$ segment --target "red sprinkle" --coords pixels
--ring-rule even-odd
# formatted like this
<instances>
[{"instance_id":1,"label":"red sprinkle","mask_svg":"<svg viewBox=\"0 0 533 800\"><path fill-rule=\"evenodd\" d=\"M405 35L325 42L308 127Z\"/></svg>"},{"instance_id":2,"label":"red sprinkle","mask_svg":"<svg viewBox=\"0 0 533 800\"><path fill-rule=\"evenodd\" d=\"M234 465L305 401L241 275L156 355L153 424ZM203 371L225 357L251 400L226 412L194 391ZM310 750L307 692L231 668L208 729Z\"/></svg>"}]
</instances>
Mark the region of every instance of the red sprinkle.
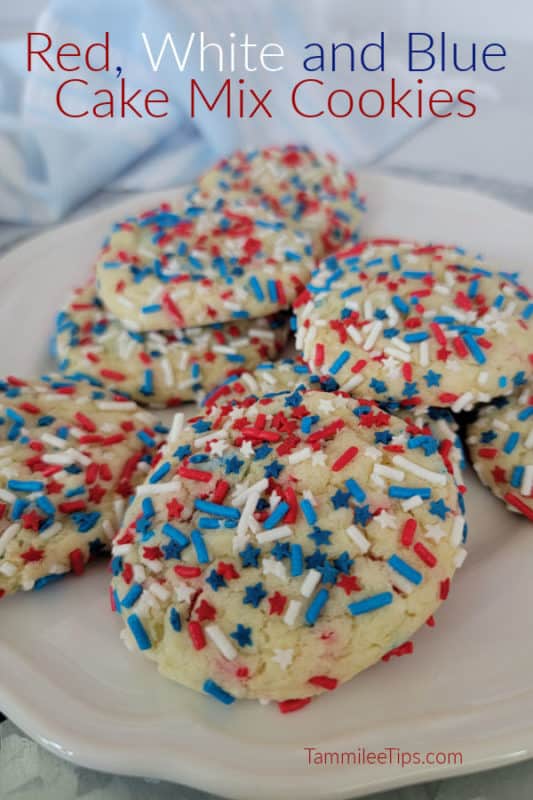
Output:
<instances>
[{"instance_id":1,"label":"red sprinkle","mask_svg":"<svg viewBox=\"0 0 533 800\"><path fill-rule=\"evenodd\" d=\"M338 684L338 680L329 676L321 675L311 677L308 682L313 685L323 688L329 691L334 690Z\"/></svg>"},{"instance_id":2,"label":"red sprinkle","mask_svg":"<svg viewBox=\"0 0 533 800\"><path fill-rule=\"evenodd\" d=\"M335 461L332 466L332 471L337 472L341 470L355 458L358 452L358 448L354 446L351 446L340 456Z\"/></svg>"},{"instance_id":3,"label":"red sprinkle","mask_svg":"<svg viewBox=\"0 0 533 800\"><path fill-rule=\"evenodd\" d=\"M433 553L430 552L421 542L417 542L414 546L413 550L424 563L431 568L437 564L437 560Z\"/></svg>"},{"instance_id":4,"label":"red sprinkle","mask_svg":"<svg viewBox=\"0 0 533 800\"><path fill-rule=\"evenodd\" d=\"M204 633L201 625L197 621L191 620L188 624L188 630L193 646L196 650L200 650L204 648L206 644Z\"/></svg>"},{"instance_id":5,"label":"red sprinkle","mask_svg":"<svg viewBox=\"0 0 533 800\"><path fill-rule=\"evenodd\" d=\"M405 523L402 530L401 537L401 544L406 547L410 547L413 541L417 526L416 520L410 517Z\"/></svg>"},{"instance_id":6,"label":"red sprinkle","mask_svg":"<svg viewBox=\"0 0 533 800\"><path fill-rule=\"evenodd\" d=\"M297 711L303 708L310 703L312 698L308 697L309 698L296 699L283 701L278 703L279 711L283 714L292 713Z\"/></svg>"}]
</instances>

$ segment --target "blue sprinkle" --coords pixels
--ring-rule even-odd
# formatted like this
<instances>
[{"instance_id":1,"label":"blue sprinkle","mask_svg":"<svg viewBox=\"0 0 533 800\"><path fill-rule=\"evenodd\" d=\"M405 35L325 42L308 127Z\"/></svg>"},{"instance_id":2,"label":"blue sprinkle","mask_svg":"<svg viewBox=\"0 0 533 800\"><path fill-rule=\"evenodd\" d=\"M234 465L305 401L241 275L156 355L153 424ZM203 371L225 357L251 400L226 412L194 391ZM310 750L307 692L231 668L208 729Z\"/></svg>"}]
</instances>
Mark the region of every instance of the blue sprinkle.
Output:
<instances>
[{"instance_id":1,"label":"blue sprinkle","mask_svg":"<svg viewBox=\"0 0 533 800\"><path fill-rule=\"evenodd\" d=\"M323 587L316 595L308 607L305 614L305 621L310 625L314 625L319 615L329 598L329 591Z\"/></svg>"},{"instance_id":2,"label":"blue sprinkle","mask_svg":"<svg viewBox=\"0 0 533 800\"><path fill-rule=\"evenodd\" d=\"M37 591L52 583L56 582L64 578L67 573L61 574L55 574L47 575L37 579L34 584L33 590Z\"/></svg>"},{"instance_id":3,"label":"blue sprinkle","mask_svg":"<svg viewBox=\"0 0 533 800\"><path fill-rule=\"evenodd\" d=\"M137 432L137 436L146 446L150 447L154 447L156 443L153 438L148 435L145 431L142 430Z\"/></svg>"},{"instance_id":4,"label":"blue sprinkle","mask_svg":"<svg viewBox=\"0 0 533 800\"><path fill-rule=\"evenodd\" d=\"M352 477L345 482L346 487L352 496L358 503L362 503L366 498L366 494L357 482Z\"/></svg>"},{"instance_id":5,"label":"blue sprinkle","mask_svg":"<svg viewBox=\"0 0 533 800\"><path fill-rule=\"evenodd\" d=\"M400 296L394 295L392 298L392 303L396 309L403 313L409 313L409 306Z\"/></svg>"},{"instance_id":6,"label":"blue sprinkle","mask_svg":"<svg viewBox=\"0 0 533 800\"><path fill-rule=\"evenodd\" d=\"M124 597L121 602L121 606L128 609L132 607L144 591L140 584L133 584Z\"/></svg>"},{"instance_id":7,"label":"blue sprinkle","mask_svg":"<svg viewBox=\"0 0 533 800\"><path fill-rule=\"evenodd\" d=\"M264 294L260 284L256 276L254 274L250 279L249 283L251 288L254 293L256 298L259 302L263 302L265 298L264 299Z\"/></svg>"},{"instance_id":8,"label":"blue sprinkle","mask_svg":"<svg viewBox=\"0 0 533 800\"><path fill-rule=\"evenodd\" d=\"M177 632L181 632L181 620L180 615L176 608L172 607L170 614L170 623L173 629Z\"/></svg>"},{"instance_id":9,"label":"blue sprinkle","mask_svg":"<svg viewBox=\"0 0 533 800\"><path fill-rule=\"evenodd\" d=\"M289 509L289 505L285 501L281 501L277 506L271 514L265 519L263 523L263 527L268 530L274 528L283 518Z\"/></svg>"},{"instance_id":10,"label":"blue sprinkle","mask_svg":"<svg viewBox=\"0 0 533 800\"><path fill-rule=\"evenodd\" d=\"M524 470L524 466L520 465L516 465L513 469L510 482L511 486L516 489L520 488L523 478Z\"/></svg>"},{"instance_id":11,"label":"blue sprinkle","mask_svg":"<svg viewBox=\"0 0 533 800\"><path fill-rule=\"evenodd\" d=\"M196 552L197 558L199 563L208 563L210 559L205 542L202 535L200 531L196 529L194 529L191 534L191 539Z\"/></svg>"},{"instance_id":12,"label":"blue sprinkle","mask_svg":"<svg viewBox=\"0 0 533 800\"><path fill-rule=\"evenodd\" d=\"M337 374L342 367L350 357L350 350L344 350L335 360L330 367L329 372L334 375Z\"/></svg>"},{"instance_id":13,"label":"blue sprinkle","mask_svg":"<svg viewBox=\"0 0 533 800\"><path fill-rule=\"evenodd\" d=\"M422 574L412 567L397 555L395 554L388 559L388 564L397 572L413 584L417 585L421 583L423 577Z\"/></svg>"},{"instance_id":14,"label":"blue sprinkle","mask_svg":"<svg viewBox=\"0 0 533 800\"><path fill-rule=\"evenodd\" d=\"M54 516L56 511L55 507L48 497L43 495L36 500L36 504L39 509L48 516Z\"/></svg>"},{"instance_id":15,"label":"blue sprinkle","mask_svg":"<svg viewBox=\"0 0 533 800\"><path fill-rule=\"evenodd\" d=\"M303 571L303 553L301 545L297 544L291 544L290 554L291 576L296 577L302 575Z\"/></svg>"},{"instance_id":16,"label":"blue sprinkle","mask_svg":"<svg viewBox=\"0 0 533 800\"><path fill-rule=\"evenodd\" d=\"M170 462L163 462L157 469L150 477L148 481L151 484L158 483L167 475L171 468Z\"/></svg>"},{"instance_id":17,"label":"blue sprinkle","mask_svg":"<svg viewBox=\"0 0 533 800\"><path fill-rule=\"evenodd\" d=\"M240 511L235 508L218 504L200 499L195 499L194 505L197 510L225 518L234 519L240 519Z\"/></svg>"},{"instance_id":18,"label":"blue sprinkle","mask_svg":"<svg viewBox=\"0 0 533 800\"><path fill-rule=\"evenodd\" d=\"M414 496L419 496L423 499L429 499L431 496L431 488L422 487L412 487L390 486L388 492L389 496L393 498L408 499Z\"/></svg>"},{"instance_id":19,"label":"blue sprinkle","mask_svg":"<svg viewBox=\"0 0 533 800\"><path fill-rule=\"evenodd\" d=\"M127 619L127 623L135 639L140 650L146 650L151 648L151 643L148 635L140 619L137 614L133 613Z\"/></svg>"},{"instance_id":20,"label":"blue sprinkle","mask_svg":"<svg viewBox=\"0 0 533 800\"><path fill-rule=\"evenodd\" d=\"M465 333L463 336L463 340L474 358L478 363L482 364L486 362L486 358L481 348L477 342L474 338L470 333Z\"/></svg>"},{"instance_id":21,"label":"blue sprinkle","mask_svg":"<svg viewBox=\"0 0 533 800\"><path fill-rule=\"evenodd\" d=\"M314 525L317 520L317 516L312 504L308 499L302 499L300 503L301 509L304 515L306 520L309 525Z\"/></svg>"},{"instance_id":22,"label":"blue sprinkle","mask_svg":"<svg viewBox=\"0 0 533 800\"><path fill-rule=\"evenodd\" d=\"M372 611L376 610L392 603L393 599L393 596L391 592L383 592L353 603L347 607L352 615L357 616Z\"/></svg>"},{"instance_id":23,"label":"blue sprinkle","mask_svg":"<svg viewBox=\"0 0 533 800\"><path fill-rule=\"evenodd\" d=\"M401 269L401 263L399 255L395 253L391 255L391 262L393 269L397 271Z\"/></svg>"},{"instance_id":24,"label":"blue sprinkle","mask_svg":"<svg viewBox=\"0 0 533 800\"><path fill-rule=\"evenodd\" d=\"M277 289L275 280L269 279L267 282L267 286L268 290L269 298L272 303L278 303Z\"/></svg>"},{"instance_id":25,"label":"blue sprinkle","mask_svg":"<svg viewBox=\"0 0 533 800\"><path fill-rule=\"evenodd\" d=\"M182 547L186 547L189 543L188 539L179 529L167 522L162 526L162 532Z\"/></svg>"},{"instance_id":26,"label":"blue sprinkle","mask_svg":"<svg viewBox=\"0 0 533 800\"><path fill-rule=\"evenodd\" d=\"M523 421L529 418L529 417L533 415L533 405L530 405L525 408L518 413L518 420Z\"/></svg>"},{"instance_id":27,"label":"blue sprinkle","mask_svg":"<svg viewBox=\"0 0 533 800\"><path fill-rule=\"evenodd\" d=\"M529 320L530 318L533 314L533 302L530 302L525 308L522 314L522 315L525 320Z\"/></svg>"},{"instance_id":28,"label":"blue sprinkle","mask_svg":"<svg viewBox=\"0 0 533 800\"><path fill-rule=\"evenodd\" d=\"M7 488L14 491L31 492L42 491L44 487L43 483L39 481L30 481L32 480L25 481L12 479L7 481Z\"/></svg>"},{"instance_id":29,"label":"blue sprinkle","mask_svg":"<svg viewBox=\"0 0 533 800\"><path fill-rule=\"evenodd\" d=\"M404 341L407 343L415 343L423 341L429 339L429 333L421 331L419 332L415 332L404 335Z\"/></svg>"},{"instance_id":30,"label":"blue sprinkle","mask_svg":"<svg viewBox=\"0 0 533 800\"><path fill-rule=\"evenodd\" d=\"M224 704L229 705L235 701L235 697L226 691L211 679L207 679L203 685L203 691Z\"/></svg>"},{"instance_id":31,"label":"blue sprinkle","mask_svg":"<svg viewBox=\"0 0 533 800\"><path fill-rule=\"evenodd\" d=\"M518 432L512 432L509 436L502 450L507 454L512 453L519 441L520 437Z\"/></svg>"}]
</instances>

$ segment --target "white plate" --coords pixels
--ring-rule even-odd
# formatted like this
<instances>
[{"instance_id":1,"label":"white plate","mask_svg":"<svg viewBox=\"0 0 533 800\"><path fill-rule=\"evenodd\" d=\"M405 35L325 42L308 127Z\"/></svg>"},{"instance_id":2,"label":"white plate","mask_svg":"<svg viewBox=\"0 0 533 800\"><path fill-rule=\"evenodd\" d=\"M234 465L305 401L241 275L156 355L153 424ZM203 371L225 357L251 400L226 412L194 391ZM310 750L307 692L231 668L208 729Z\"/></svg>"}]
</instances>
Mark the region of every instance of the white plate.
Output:
<instances>
[{"instance_id":1,"label":"white plate","mask_svg":"<svg viewBox=\"0 0 533 800\"><path fill-rule=\"evenodd\" d=\"M9 598L1 603L0 642L0 708L25 731L57 754L89 767L121 773L174 780L233 798L346 798L407 783L501 765L533 755L533 642L529 635L533 590L533 538L530 525L510 512L470 478L467 515L471 533L469 557L457 577L449 600L438 614L436 630L426 628L415 637L415 655L382 663L296 714L281 717L276 707L243 702L228 708L160 678L152 664L125 650L118 637L120 620L108 610L108 576L104 564L94 565L83 579L70 578L37 594ZM32 375L50 367L45 353L53 318L68 289L83 277L110 220L151 203L162 195L135 197L119 207L64 226L23 245L0 261L0 374ZM366 235L407 236L458 243L479 250L507 267L526 270L532 249L533 218L490 199L449 189L438 189L386 176L366 175L361 182L370 199ZM463 752L463 766L308 766L306 746L324 751L379 750L388 747L424 752Z\"/></svg>"}]
</instances>

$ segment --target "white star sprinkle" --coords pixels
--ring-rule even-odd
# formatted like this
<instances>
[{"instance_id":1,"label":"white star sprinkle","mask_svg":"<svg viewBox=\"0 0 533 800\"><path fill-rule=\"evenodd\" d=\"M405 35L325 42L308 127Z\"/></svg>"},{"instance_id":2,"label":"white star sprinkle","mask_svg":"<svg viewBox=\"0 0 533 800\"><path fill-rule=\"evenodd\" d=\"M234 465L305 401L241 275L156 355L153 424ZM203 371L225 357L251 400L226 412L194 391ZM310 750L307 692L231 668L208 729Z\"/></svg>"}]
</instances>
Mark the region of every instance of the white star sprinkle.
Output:
<instances>
[{"instance_id":1,"label":"white star sprinkle","mask_svg":"<svg viewBox=\"0 0 533 800\"><path fill-rule=\"evenodd\" d=\"M336 409L334 404L331 400L325 399L319 400L319 408L320 412L327 414L332 412Z\"/></svg>"},{"instance_id":2,"label":"white star sprinkle","mask_svg":"<svg viewBox=\"0 0 533 800\"><path fill-rule=\"evenodd\" d=\"M254 453L254 449L251 441L247 440L242 444L240 448L240 452L245 458L249 458L253 457Z\"/></svg>"},{"instance_id":3,"label":"white star sprinkle","mask_svg":"<svg viewBox=\"0 0 533 800\"><path fill-rule=\"evenodd\" d=\"M315 451L311 457L311 461L313 466L325 466L326 460L326 454L322 451Z\"/></svg>"},{"instance_id":4,"label":"white star sprinkle","mask_svg":"<svg viewBox=\"0 0 533 800\"><path fill-rule=\"evenodd\" d=\"M446 536L446 532L438 525L436 524L434 525L428 525L425 530L425 534L426 538L430 539L437 543L444 537Z\"/></svg>"},{"instance_id":5,"label":"white star sprinkle","mask_svg":"<svg viewBox=\"0 0 533 800\"><path fill-rule=\"evenodd\" d=\"M192 596L196 590L182 582L178 582L175 587L175 591L176 597L179 602L183 602L189 604Z\"/></svg>"},{"instance_id":6,"label":"white star sprinkle","mask_svg":"<svg viewBox=\"0 0 533 800\"><path fill-rule=\"evenodd\" d=\"M379 524L382 529L389 528L396 529L396 522L394 517L386 511L382 510L378 516L374 517L374 520Z\"/></svg>"},{"instance_id":7,"label":"white star sprinkle","mask_svg":"<svg viewBox=\"0 0 533 800\"><path fill-rule=\"evenodd\" d=\"M287 574L285 565L280 561L278 561L274 558L264 558L262 561L262 571L264 575L270 574L275 576L279 578L280 580L285 581L287 580Z\"/></svg>"},{"instance_id":8,"label":"white star sprinkle","mask_svg":"<svg viewBox=\"0 0 533 800\"><path fill-rule=\"evenodd\" d=\"M225 451L228 447L228 443L221 439L213 441L210 445L210 453L215 456L219 457L222 456Z\"/></svg>"},{"instance_id":9,"label":"white star sprinkle","mask_svg":"<svg viewBox=\"0 0 533 800\"><path fill-rule=\"evenodd\" d=\"M274 651L275 655L271 659L280 665L281 669L285 670L292 664L294 651L291 647L288 649L275 649Z\"/></svg>"}]
</instances>

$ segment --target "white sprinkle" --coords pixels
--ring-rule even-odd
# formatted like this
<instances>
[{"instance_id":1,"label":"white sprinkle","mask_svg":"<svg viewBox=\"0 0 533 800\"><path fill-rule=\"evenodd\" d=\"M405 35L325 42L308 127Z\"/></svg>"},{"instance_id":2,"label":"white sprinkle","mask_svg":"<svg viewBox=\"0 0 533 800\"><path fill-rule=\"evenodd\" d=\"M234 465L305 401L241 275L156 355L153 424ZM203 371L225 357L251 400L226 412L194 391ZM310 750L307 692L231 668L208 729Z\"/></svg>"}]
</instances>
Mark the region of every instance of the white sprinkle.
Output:
<instances>
[{"instance_id":1,"label":"white sprinkle","mask_svg":"<svg viewBox=\"0 0 533 800\"><path fill-rule=\"evenodd\" d=\"M346 533L359 548L363 554L367 552L370 548L370 543L368 540L358 527L354 525L351 525L346 529Z\"/></svg>"},{"instance_id":2,"label":"white sprinkle","mask_svg":"<svg viewBox=\"0 0 533 800\"><path fill-rule=\"evenodd\" d=\"M76 460L71 449L64 453L58 453L46 454L42 456L42 461L47 464L56 465L69 465L73 464Z\"/></svg>"},{"instance_id":3,"label":"white sprinkle","mask_svg":"<svg viewBox=\"0 0 533 800\"><path fill-rule=\"evenodd\" d=\"M401 455L394 455L392 460L395 465L404 469L408 472L430 483L439 486L445 486L448 480L447 475L429 470L413 462Z\"/></svg>"},{"instance_id":4,"label":"white sprinkle","mask_svg":"<svg viewBox=\"0 0 533 800\"><path fill-rule=\"evenodd\" d=\"M134 564L133 567L133 577L135 582L141 584L143 583L146 577L146 572L144 568L141 564Z\"/></svg>"},{"instance_id":5,"label":"white sprinkle","mask_svg":"<svg viewBox=\"0 0 533 800\"><path fill-rule=\"evenodd\" d=\"M373 318L373 305L371 300L367 298L364 302L363 311L364 317L368 320Z\"/></svg>"},{"instance_id":6,"label":"white sprinkle","mask_svg":"<svg viewBox=\"0 0 533 800\"><path fill-rule=\"evenodd\" d=\"M124 544L117 544L113 546L113 555L118 556L127 555L131 551L132 547L132 543L126 543Z\"/></svg>"},{"instance_id":7,"label":"white sprinkle","mask_svg":"<svg viewBox=\"0 0 533 800\"><path fill-rule=\"evenodd\" d=\"M403 511L409 511L421 505L423 501L420 495L413 495L413 496L401 502L401 506Z\"/></svg>"},{"instance_id":8,"label":"white sprinkle","mask_svg":"<svg viewBox=\"0 0 533 800\"><path fill-rule=\"evenodd\" d=\"M55 522L42 533L39 534L39 541L47 540L51 538L57 534L62 530L63 526L60 522Z\"/></svg>"},{"instance_id":9,"label":"white sprinkle","mask_svg":"<svg viewBox=\"0 0 533 800\"><path fill-rule=\"evenodd\" d=\"M526 440L525 439L524 445L527 449L531 449L533 446L533 427L528 434Z\"/></svg>"},{"instance_id":10,"label":"white sprinkle","mask_svg":"<svg viewBox=\"0 0 533 800\"><path fill-rule=\"evenodd\" d=\"M419 359L421 367L425 367L429 365L429 345L427 340L422 340L419 345Z\"/></svg>"},{"instance_id":11,"label":"white sprinkle","mask_svg":"<svg viewBox=\"0 0 533 800\"><path fill-rule=\"evenodd\" d=\"M274 541L292 536L293 532L291 527L287 525L282 525L257 534L257 541L261 544Z\"/></svg>"},{"instance_id":12,"label":"white sprinkle","mask_svg":"<svg viewBox=\"0 0 533 800\"><path fill-rule=\"evenodd\" d=\"M488 379L488 372L486 371L481 371L478 376L478 384L480 385L484 385L487 383Z\"/></svg>"},{"instance_id":13,"label":"white sprinkle","mask_svg":"<svg viewBox=\"0 0 533 800\"><path fill-rule=\"evenodd\" d=\"M465 521L463 516L456 516L453 523L450 539L451 543L454 547L458 547L462 541L463 534Z\"/></svg>"},{"instance_id":14,"label":"white sprinkle","mask_svg":"<svg viewBox=\"0 0 533 800\"><path fill-rule=\"evenodd\" d=\"M12 577L16 573L17 569L15 565L9 562L3 562L0 566L0 573L8 577Z\"/></svg>"},{"instance_id":15,"label":"white sprinkle","mask_svg":"<svg viewBox=\"0 0 533 800\"><path fill-rule=\"evenodd\" d=\"M0 555L3 555L10 541L19 533L20 529L20 525L17 523L13 523L6 529L0 537Z\"/></svg>"},{"instance_id":16,"label":"white sprinkle","mask_svg":"<svg viewBox=\"0 0 533 800\"><path fill-rule=\"evenodd\" d=\"M528 497L530 496L533 488L533 465L525 465L525 467L520 491L523 496Z\"/></svg>"},{"instance_id":17,"label":"white sprinkle","mask_svg":"<svg viewBox=\"0 0 533 800\"><path fill-rule=\"evenodd\" d=\"M402 470L396 469L384 464L378 463L374 465L373 472L381 476L389 478L396 481L404 481L405 474Z\"/></svg>"},{"instance_id":18,"label":"white sprinkle","mask_svg":"<svg viewBox=\"0 0 533 800\"><path fill-rule=\"evenodd\" d=\"M205 626L204 630L209 638L227 660L234 660L238 654L236 649L217 624L213 623Z\"/></svg>"},{"instance_id":19,"label":"white sprinkle","mask_svg":"<svg viewBox=\"0 0 533 800\"><path fill-rule=\"evenodd\" d=\"M168 437L168 444L175 442L181 434L183 429L184 425L185 418L183 412L179 412L175 414Z\"/></svg>"},{"instance_id":20,"label":"white sprinkle","mask_svg":"<svg viewBox=\"0 0 533 800\"><path fill-rule=\"evenodd\" d=\"M164 587L156 581L149 586L149 591L158 599L162 602L165 602L170 596L170 592Z\"/></svg>"},{"instance_id":21,"label":"white sprinkle","mask_svg":"<svg viewBox=\"0 0 533 800\"><path fill-rule=\"evenodd\" d=\"M273 331L256 328L251 328L248 333L249 337L272 340L274 339L275 335Z\"/></svg>"},{"instance_id":22,"label":"white sprinkle","mask_svg":"<svg viewBox=\"0 0 533 800\"><path fill-rule=\"evenodd\" d=\"M453 412L457 413L468 408L472 405L474 398L473 393L469 391L461 395L454 403L451 407Z\"/></svg>"},{"instance_id":23,"label":"white sprinkle","mask_svg":"<svg viewBox=\"0 0 533 800\"><path fill-rule=\"evenodd\" d=\"M467 553L465 549L461 547L457 551L454 557L454 564L456 568L460 568L466 559Z\"/></svg>"},{"instance_id":24,"label":"white sprinkle","mask_svg":"<svg viewBox=\"0 0 533 800\"><path fill-rule=\"evenodd\" d=\"M388 346L384 348L384 352L392 357L396 358L404 362L410 362L411 358L409 354L402 351L393 347Z\"/></svg>"},{"instance_id":25,"label":"white sprinkle","mask_svg":"<svg viewBox=\"0 0 533 800\"><path fill-rule=\"evenodd\" d=\"M302 462L308 459L312 454L312 449L309 447L305 447L289 455L288 460L290 464L297 464Z\"/></svg>"},{"instance_id":26,"label":"white sprinkle","mask_svg":"<svg viewBox=\"0 0 533 800\"><path fill-rule=\"evenodd\" d=\"M237 528L237 535L242 535L246 533L250 526L250 521L253 517L257 503L260 497L260 493L256 491L249 494L247 498L240 517Z\"/></svg>"},{"instance_id":27,"label":"white sprinkle","mask_svg":"<svg viewBox=\"0 0 533 800\"><path fill-rule=\"evenodd\" d=\"M194 446L198 448L198 447L202 447L203 444L211 440L223 438L227 438L228 434L227 430L221 429L215 431L211 431L203 436L199 437L194 440Z\"/></svg>"},{"instance_id":28,"label":"white sprinkle","mask_svg":"<svg viewBox=\"0 0 533 800\"><path fill-rule=\"evenodd\" d=\"M362 340L362 336L359 330L352 325L346 327L346 332L357 345L361 344Z\"/></svg>"},{"instance_id":29,"label":"white sprinkle","mask_svg":"<svg viewBox=\"0 0 533 800\"><path fill-rule=\"evenodd\" d=\"M375 320L372 325L369 332L367 337L363 345L363 349L368 352L372 349L376 342L383 328L383 323L379 320Z\"/></svg>"},{"instance_id":30,"label":"white sprinkle","mask_svg":"<svg viewBox=\"0 0 533 800\"><path fill-rule=\"evenodd\" d=\"M133 402L125 401L97 401L97 406L100 410L105 411L134 411L137 409L137 405Z\"/></svg>"},{"instance_id":31,"label":"white sprinkle","mask_svg":"<svg viewBox=\"0 0 533 800\"><path fill-rule=\"evenodd\" d=\"M181 488L181 482L178 480L174 480L166 483L154 484L143 484L137 487L136 493L138 497L164 494L169 493L178 493Z\"/></svg>"},{"instance_id":32,"label":"white sprinkle","mask_svg":"<svg viewBox=\"0 0 533 800\"><path fill-rule=\"evenodd\" d=\"M395 587L401 591L406 594L410 594L413 590L415 588L415 584L414 584L403 576L394 570L389 566L389 572L391 581Z\"/></svg>"},{"instance_id":33,"label":"white sprinkle","mask_svg":"<svg viewBox=\"0 0 533 800\"><path fill-rule=\"evenodd\" d=\"M293 626L300 611L303 602L296 600L290 600L288 607L283 619L285 623L290 627Z\"/></svg>"},{"instance_id":34,"label":"white sprinkle","mask_svg":"<svg viewBox=\"0 0 533 800\"><path fill-rule=\"evenodd\" d=\"M341 390L348 393L359 385L364 380L363 376L359 374L355 374L345 383L340 387Z\"/></svg>"},{"instance_id":35,"label":"white sprinkle","mask_svg":"<svg viewBox=\"0 0 533 800\"><path fill-rule=\"evenodd\" d=\"M250 486L235 492L235 494L231 501L233 506L239 506L243 505L247 497L251 493L256 493L260 494L267 488L269 483L267 478L263 478Z\"/></svg>"},{"instance_id":36,"label":"white sprinkle","mask_svg":"<svg viewBox=\"0 0 533 800\"><path fill-rule=\"evenodd\" d=\"M57 447L63 449L67 446L67 442L62 438L46 432L41 435L41 441L54 447Z\"/></svg>"},{"instance_id":37,"label":"white sprinkle","mask_svg":"<svg viewBox=\"0 0 533 800\"><path fill-rule=\"evenodd\" d=\"M317 586L321 579L321 574L318 570L314 569L310 569L307 573L303 581L300 589L300 593L305 597L310 597Z\"/></svg>"},{"instance_id":38,"label":"white sprinkle","mask_svg":"<svg viewBox=\"0 0 533 800\"><path fill-rule=\"evenodd\" d=\"M16 501L16 495L6 489L0 488L0 500L7 503L12 504Z\"/></svg>"}]
</instances>

